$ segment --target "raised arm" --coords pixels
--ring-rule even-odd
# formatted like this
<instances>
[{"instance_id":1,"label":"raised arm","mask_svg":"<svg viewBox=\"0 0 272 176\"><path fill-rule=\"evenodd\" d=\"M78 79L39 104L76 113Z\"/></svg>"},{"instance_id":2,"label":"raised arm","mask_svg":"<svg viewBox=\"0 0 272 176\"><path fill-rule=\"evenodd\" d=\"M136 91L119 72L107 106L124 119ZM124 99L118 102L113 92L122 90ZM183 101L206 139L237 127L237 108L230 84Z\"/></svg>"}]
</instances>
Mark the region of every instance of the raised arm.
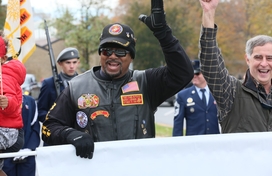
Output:
<instances>
[{"instance_id":1,"label":"raised arm","mask_svg":"<svg viewBox=\"0 0 272 176\"><path fill-rule=\"evenodd\" d=\"M151 102L151 106L153 110L165 100L175 94L184 87L192 80L193 76L193 69L190 60L185 51L180 44L178 39L172 34L172 30L167 24L165 17L164 7L163 0L151 0L151 13L149 16L145 15L140 15L139 18L153 33L158 40L164 55L166 66L158 68L150 69L146 71L147 78L149 86L148 94L150 98ZM156 89L150 88L152 87L156 87Z\"/></svg>"},{"instance_id":2,"label":"raised arm","mask_svg":"<svg viewBox=\"0 0 272 176\"><path fill-rule=\"evenodd\" d=\"M214 21L215 15L215 11L217 6L219 2L219 0L200 0L200 3L202 7L203 11L202 19L202 23L203 27L208 28L214 28L215 20Z\"/></svg>"},{"instance_id":3,"label":"raised arm","mask_svg":"<svg viewBox=\"0 0 272 176\"><path fill-rule=\"evenodd\" d=\"M218 45L216 37L218 28L215 22L215 14L216 8L220 0L199 0L203 10L202 23L200 37L200 45L199 43L200 49L199 58L201 62L201 70L216 101L219 108L219 113L221 118L224 118L230 111L233 104L233 100L235 95L235 88L237 80L233 76L229 75L229 73L225 65L223 57Z\"/></svg>"}]
</instances>

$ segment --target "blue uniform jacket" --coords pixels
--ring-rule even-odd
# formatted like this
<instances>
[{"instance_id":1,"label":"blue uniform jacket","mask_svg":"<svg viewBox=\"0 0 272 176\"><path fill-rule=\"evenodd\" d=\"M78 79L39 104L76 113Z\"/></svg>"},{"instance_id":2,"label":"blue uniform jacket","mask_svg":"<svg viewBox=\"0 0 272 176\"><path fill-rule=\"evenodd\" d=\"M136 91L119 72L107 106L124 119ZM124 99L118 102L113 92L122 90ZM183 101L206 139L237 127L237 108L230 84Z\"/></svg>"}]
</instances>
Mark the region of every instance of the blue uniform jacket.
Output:
<instances>
[{"instance_id":1,"label":"blue uniform jacket","mask_svg":"<svg viewBox=\"0 0 272 176\"><path fill-rule=\"evenodd\" d=\"M35 150L40 144L41 139L40 138L40 125L38 117L37 106L35 100L30 96L23 95L22 114L23 121L24 139L24 144L23 149L27 148L33 150ZM35 176L35 156L28 156L25 161L26 162L18 163L13 163L13 158L9 158L5 159L4 164L3 170L5 171L8 176L15 176L19 175L28 176Z\"/></svg>"},{"instance_id":2,"label":"blue uniform jacket","mask_svg":"<svg viewBox=\"0 0 272 176\"><path fill-rule=\"evenodd\" d=\"M49 110L53 104L57 97L57 93L55 89L54 81L53 77L51 77L43 80L41 90L38 99L38 115L40 120L43 120L40 122L43 122L44 121L47 114ZM60 92L62 92L63 91L65 87L64 86L61 82L62 82L61 77L58 75L60 82Z\"/></svg>"},{"instance_id":3,"label":"blue uniform jacket","mask_svg":"<svg viewBox=\"0 0 272 176\"><path fill-rule=\"evenodd\" d=\"M39 146L40 142L40 125L37 112L37 106L35 100L30 96L25 96L24 94L23 98L22 113L23 121L24 127L23 125L24 133L24 137L25 141L23 149L24 148L28 148L34 150Z\"/></svg>"},{"instance_id":4,"label":"blue uniform jacket","mask_svg":"<svg viewBox=\"0 0 272 176\"><path fill-rule=\"evenodd\" d=\"M216 134L220 133L219 130L218 115L215 101L211 93L210 94L208 106L205 106L201 100L194 85L186 89L181 90L177 95L177 101L175 104L174 125L173 130L173 136L183 136L184 130L186 129L186 135L191 135L212 134ZM186 125L185 129L184 128L184 119L186 119Z\"/></svg>"}]
</instances>

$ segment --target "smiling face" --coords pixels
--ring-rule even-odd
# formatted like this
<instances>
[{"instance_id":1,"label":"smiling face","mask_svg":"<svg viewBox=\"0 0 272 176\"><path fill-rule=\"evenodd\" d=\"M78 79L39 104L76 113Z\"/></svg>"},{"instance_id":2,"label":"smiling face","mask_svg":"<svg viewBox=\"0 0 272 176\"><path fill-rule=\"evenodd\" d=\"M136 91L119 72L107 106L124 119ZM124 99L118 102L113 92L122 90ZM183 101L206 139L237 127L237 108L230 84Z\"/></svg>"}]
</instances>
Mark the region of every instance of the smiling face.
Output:
<instances>
[{"instance_id":1,"label":"smiling face","mask_svg":"<svg viewBox=\"0 0 272 176\"><path fill-rule=\"evenodd\" d=\"M252 53L250 56L246 55L245 58L251 74L257 82L258 82L263 85L266 90L269 90L271 85L272 73L272 43L266 43L265 45L261 46L257 46L253 48L253 52Z\"/></svg>"},{"instance_id":2,"label":"smiling face","mask_svg":"<svg viewBox=\"0 0 272 176\"><path fill-rule=\"evenodd\" d=\"M113 79L115 79L119 78L123 76L128 72L130 63L131 63L133 59L132 59L130 54L128 52L125 56L121 57L118 57L114 52L109 56L105 53L107 52L101 52L100 58L100 62L102 70L105 73ZM119 48L107 48L110 50L123 50L125 49Z\"/></svg>"}]
</instances>

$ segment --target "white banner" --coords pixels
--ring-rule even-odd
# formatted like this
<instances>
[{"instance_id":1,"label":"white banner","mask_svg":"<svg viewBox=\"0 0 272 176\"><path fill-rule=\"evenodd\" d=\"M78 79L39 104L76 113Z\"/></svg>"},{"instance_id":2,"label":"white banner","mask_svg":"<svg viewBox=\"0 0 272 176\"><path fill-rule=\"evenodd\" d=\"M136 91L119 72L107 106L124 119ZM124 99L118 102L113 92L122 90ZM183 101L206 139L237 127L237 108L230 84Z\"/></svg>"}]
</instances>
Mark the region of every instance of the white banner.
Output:
<instances>
[{"instance_id":1,"label":"white banner","mask_svg":"<svg viewBox=\"0 0 272 176\"><path fill-rule=\"evenodd\" d=\"M4 32L7 37L9 40L9 44L10 44L8 52L8 56L12 56L14 58L18 58L21 62L25 63L35 50L36 49L34 31L34 26L32 8L30 4L30 0L8 0L7 9L6 22L5 20Z\"/></svg>"},{"instance_id":2,"label":"white banner","mask_svg":"<svg viewBox=\"0 0 272 176\"><path fill-rule=\"evenodd\" d=\"M163 176L174 175L197 176L203 175L214 176L236 176L240 175L253 176L259 175L262 176L271 176L272 170L271 164L272 152L272 133L268 132L262 132L264 133L225 134L162 138L149 139L129 140L109 142L101 142L95 143L95 149L94 156L91 160L78 157L75 154L75 148L71 145L64 145L48 147L41 147L37 149L37 156L36 160L38 169L39 176L58 176L62 175L69 176L79 175L102 176L110 175L113 176Z\"/></svg>"}]
</instances>

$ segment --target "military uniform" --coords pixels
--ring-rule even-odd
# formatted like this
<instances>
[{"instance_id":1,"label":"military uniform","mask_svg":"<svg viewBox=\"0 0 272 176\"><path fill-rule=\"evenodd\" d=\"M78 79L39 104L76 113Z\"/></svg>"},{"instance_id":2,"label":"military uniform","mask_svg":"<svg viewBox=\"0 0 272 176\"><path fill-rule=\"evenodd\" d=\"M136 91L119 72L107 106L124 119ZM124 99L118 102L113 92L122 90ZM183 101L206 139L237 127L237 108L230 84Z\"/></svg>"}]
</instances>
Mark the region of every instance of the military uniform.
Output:
<instances>
[{"instance_id":1,"label":"military uniform","mask_svg":"<svg viewBox=\"0 0 272 176\"><path fill-rule=\"evenodd\" d=\"M218 115L216 103L208 87L204 78L198 76L202 76L200 70L200 60L193 60L192 65L194 69L195 76L191 82L191 86L185 89L180 91L177 95L177 100L175 104L174 123L173 132L173 136L181 136L185 135L183 130L186 130L186 135L191 135L212 134L216 134L220 133L219 128ZM201 89L204 89L204 95L202 94ZM186 121L186 125L184 125L184 118ZM197 87L196 85L203 87L201 88Z\"/></svg>"},{"instance_id":2,"label":"military uniform","mask_svg":"<svg viewBox=\"0 0 272 176\"><path fill-rule=\"evenodd\" d=\"M207 105L208 106L204 105L201 99L198 94L195 86L194 85L190 87L181 91L177 95L177 101L175 105L174 123L173 132L173 136L181 136L185 135L183 132L186 131L186 135L193 135L210 134L219 134L219 128L218 115L217 111L216 102L210 92L209 101ZM184 119L186 120L186 124L184 129Z\"/></svg>"},{"instance_id":3,"label":"military uniform","mask_svg":"<svg viewBox=\"0 0 272 176\"><path fill-rule=\"evenodd\" d=\"M53 77L50 77L43 80L42 85L38 99L38 115L42 122L45 120L45 117L49 110L53 104L57 97L57 92L55 88L55 84L54 79ZM77 58L79 59L79 53L77 49L76 48L68 47L70 48L65 48L65 49L61 51L57 58L57 62L62 62L66 60ZM58 82L60 85L60 91L61 93L66 86L67 88L67 81L65 81L61 75L62 74L58 74ZM76 73L73 77L77 75Z\"/></svg>"}]
</instances>

